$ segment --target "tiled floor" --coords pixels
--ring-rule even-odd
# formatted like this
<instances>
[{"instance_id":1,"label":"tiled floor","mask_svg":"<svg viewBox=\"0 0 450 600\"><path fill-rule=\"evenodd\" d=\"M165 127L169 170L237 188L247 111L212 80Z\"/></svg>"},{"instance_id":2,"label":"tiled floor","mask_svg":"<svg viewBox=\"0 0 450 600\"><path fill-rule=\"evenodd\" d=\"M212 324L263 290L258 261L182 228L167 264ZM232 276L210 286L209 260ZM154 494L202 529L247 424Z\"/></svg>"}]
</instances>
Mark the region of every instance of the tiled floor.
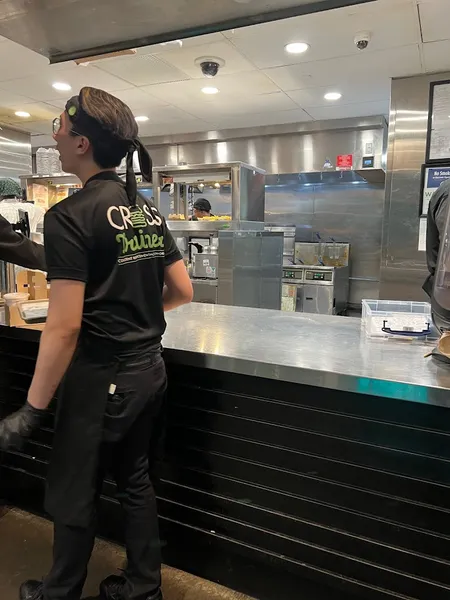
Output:
<instances>
[{"instance_id":1,"label":"tiled floor","mask_svg":"<svg viewBox=\"0 0 450 600\"><path fill-rule=\"evenodd\" d=\"M52 530L51 524L45 520L16 509L4 510L0 509L0 600L18 600L18 588L23 581L30 578L40 579L47 571L51 562L51 552ZM170 568L165 568L163 574L164 600L251 600L247 597L214 584ZM93 599L96 595L99 582L108 575L117 571L124 563L124 554L121 548L103 541L98 541L91 561L88 579L85 590L85 597Z\"/></svg>"}]
</instances>

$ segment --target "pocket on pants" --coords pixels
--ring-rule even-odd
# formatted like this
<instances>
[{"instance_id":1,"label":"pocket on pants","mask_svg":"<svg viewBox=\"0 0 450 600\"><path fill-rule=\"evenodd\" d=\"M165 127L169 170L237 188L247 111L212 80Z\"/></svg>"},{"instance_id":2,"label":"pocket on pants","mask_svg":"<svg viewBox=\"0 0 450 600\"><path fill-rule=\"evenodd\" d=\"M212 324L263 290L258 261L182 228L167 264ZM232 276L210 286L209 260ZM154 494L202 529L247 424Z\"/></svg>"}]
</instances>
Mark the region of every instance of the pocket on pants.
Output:
<instances>
[{"instance_id":1,"label":"pocket on pants","mask_svg":"<svg viewBox=\"0 0 450 600\"><path fill-rule=\"evenodd\" d=\"M114 442L118 441L124 436L136 417L139 410L137 399L139 400L137 392L133 389L128 391L109 394L105 410L103 426L103 441L108 442Z\"/></svg>"},{"instance_id":2,"label":"pocket on pants","mask_svg":"<svg viewBox=\"0 0 450 600\"><path fill-rule=\"evenodd\" d=\"M108 394L108 397L105 410L105 417L119 417L125 410L127 403L127 398L125 393L116 393L112 394Z\"/></svg>"}]
</instances>

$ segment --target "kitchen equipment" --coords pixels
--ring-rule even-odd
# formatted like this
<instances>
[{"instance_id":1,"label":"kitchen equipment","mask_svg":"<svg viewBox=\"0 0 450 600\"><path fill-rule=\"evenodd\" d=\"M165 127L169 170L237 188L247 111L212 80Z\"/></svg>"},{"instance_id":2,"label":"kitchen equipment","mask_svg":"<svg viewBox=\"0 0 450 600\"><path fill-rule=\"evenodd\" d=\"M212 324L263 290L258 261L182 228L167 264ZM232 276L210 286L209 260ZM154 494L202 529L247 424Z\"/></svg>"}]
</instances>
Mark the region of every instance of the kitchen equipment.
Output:
<instances>
[{"instance_id":1,"label":"kitchen equipment","mask_svg":"<svg viewBox=\"0 0 450 600\"><path fill-rule=\"evenodd\" d=\"M317 241L319 242L295 242L294 255L294 262L295 264L343 267L349 266L350 248L350 244L331 241L327 242Z\"/></svg>"},{"instance_id":2,"label":"kitchen equipment","mask_svg":"<svg viewBox=\"0 0 450 600\"><path fill-rule=\"evenodd\" d=\"M293 298L289 300L281 300L285 310L290 311L331 315L340 314L346 310L348 301L349 283L348 267L309 266L295 265L290 267L284 266L282 283L283 287L282 298Z\"/></svg>"},{"instance_id":3,"label":"kitchen equipment","mask_svg":"<svg viewBox=\"0 0 450 600\"><path fill-rule=\"evenodd\" d=\"M193 278L208 279L217 279L218 267L218 254L217 247L205 246L201 252L196 252L193 256L192 262L193 266L192 274Z\"/></svg>"},{"instance_id":4,"label":"kitchen equipment","mask_svg":"<svg viewBox=\"0 0 450 600\"><path fill-rule=\"evenodd\" d=\"M265 225L265 230L273 232L279 232L283 233L283 265L289 265L294 264L294 249L295 243L296 229L295 225L278 225L268 223L270 224Z\"/></svg>"},{"instance_id":5,"label":"kitchen equipment","mask_svg":"<svg viewBox=\"0 0 450 600\"><path fill-rule=\"evenodd\" d=\"M218 283L217 279L195 279L191 282L193 283L194 296L193 301L196 302L212 304L218 304Z\"/></svg>"},{"instance_id":6,"label":"kitchen equipment","mask_svg":"<svg viewBox=\"0 0 450 600\"><path fill-rule=\"evenodd\" d=\"M161 200L161 186L169 180L173 188L174 207L173 212L185 219L168 220L167 225L176 239L188 267L194 290L194 301L217 303L228 305L281 309L281 282L283 258L283 231L264 231L265 197L265 174L260 169L238 162L216 164L155 167L153 174L153 187L155 194L155 203L159 208ZM189 190L208 188L212 185L215 189L226 190L225 196L231 200L231 217L214 220L189 221ZM293 242L295 238L291 237L293 254Z\"/></svg>"}]
</instances>

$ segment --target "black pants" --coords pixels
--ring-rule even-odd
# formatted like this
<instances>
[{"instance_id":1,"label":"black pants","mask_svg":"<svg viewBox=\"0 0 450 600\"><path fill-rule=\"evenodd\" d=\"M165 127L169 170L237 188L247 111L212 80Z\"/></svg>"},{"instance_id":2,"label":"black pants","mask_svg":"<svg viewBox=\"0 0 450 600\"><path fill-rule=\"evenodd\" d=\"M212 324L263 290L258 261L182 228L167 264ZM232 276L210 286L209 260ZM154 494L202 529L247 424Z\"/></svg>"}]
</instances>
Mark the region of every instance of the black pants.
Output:
<instances>
[{"instance_id":1,"label":"black pants","mask_svg":"<svg viewBox=\"0 0 450 600\"><path fill-rule=\"evenodd\" d=\"M101 450L101 467L98 480L98 497L105 472L111 472L117 484L118 495L125 517L125 537L128 565L124 574L126 579L125 598L135 600L144 600L160 588L161 580L161 558L155 493L149 474L150 463L157 444L156 440L160 437L166 378L164 363L160 355L156 354L150 358L128 358L121 366L116 378L116 390L114 395L109 397L104 424L104 440ZM44 582L44 600L80 600L87 573L87 567L95 540L96 519L93 513L91 526L87 528L74 527L54 522L53 567Z\"/></svg>"}]
</instances>

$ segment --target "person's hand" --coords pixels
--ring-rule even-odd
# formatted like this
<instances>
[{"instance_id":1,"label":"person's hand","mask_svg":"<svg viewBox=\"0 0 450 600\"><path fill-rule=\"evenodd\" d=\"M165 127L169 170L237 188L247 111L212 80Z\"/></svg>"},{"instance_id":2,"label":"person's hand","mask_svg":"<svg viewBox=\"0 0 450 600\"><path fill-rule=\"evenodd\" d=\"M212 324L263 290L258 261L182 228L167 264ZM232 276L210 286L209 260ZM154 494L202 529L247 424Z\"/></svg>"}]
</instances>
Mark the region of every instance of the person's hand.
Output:
<instances>
[{"instance_id":1,"label":"person's hand","mask_svg":"<svg viewBox=\"0 0 450 600\"><path fill-rule=\"evenodd\" d=\"M46 411L41 409L37 409L27 403L19 410L0 421L0 449L4 450L20 448L26 439L32 434L35 429L39 428L42 418Z\"/></svg>"}]
</instances>

